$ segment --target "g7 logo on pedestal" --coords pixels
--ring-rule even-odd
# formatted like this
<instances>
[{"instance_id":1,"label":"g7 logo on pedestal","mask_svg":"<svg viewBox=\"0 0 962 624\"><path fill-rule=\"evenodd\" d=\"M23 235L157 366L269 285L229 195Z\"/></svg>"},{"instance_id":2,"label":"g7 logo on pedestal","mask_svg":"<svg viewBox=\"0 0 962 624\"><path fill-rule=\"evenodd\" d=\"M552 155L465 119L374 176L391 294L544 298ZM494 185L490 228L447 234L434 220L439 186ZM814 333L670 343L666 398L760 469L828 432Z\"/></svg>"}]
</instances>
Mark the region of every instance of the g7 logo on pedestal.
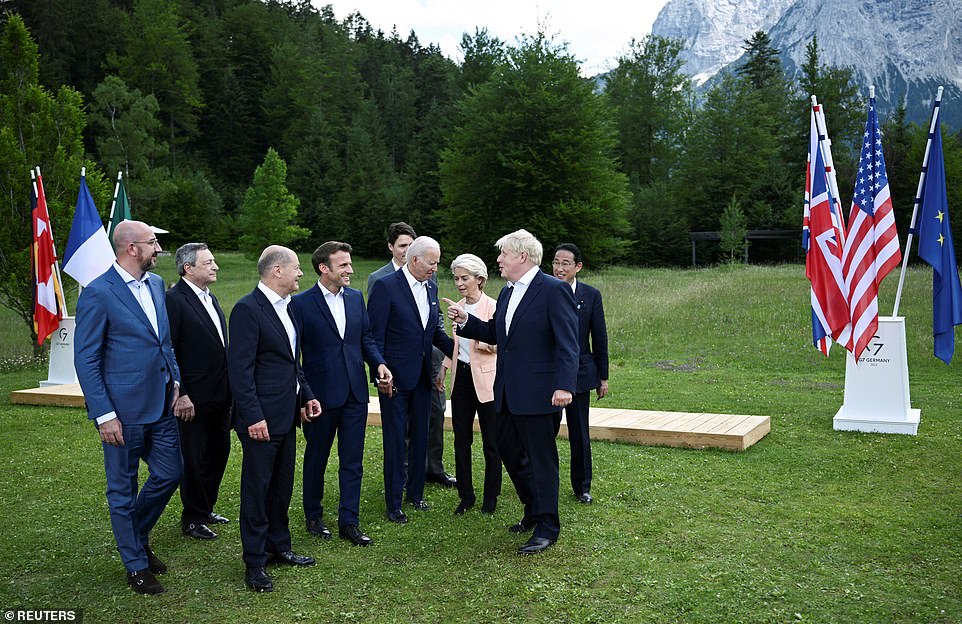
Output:
<instances>
[{"instance_id":1,"label":"g7 logo on pedestal","mask_svg":"<svg viewBox=\"0 0 962 624\"><path fill-rule=\"evenodd\" d=\"M64 327L61 327L59 331L59 335L61 342L66 342L67 337L69 334L68 330Z\"/></svg>"},{"instance_id":2,"label":"g7 logo on pedestal","mask_svg":"<svg viewBox=\"0 0 962 624\"><path fill-rule=\"evenodd\" d=\"M882 349L885 343L878 342L881 336L874 335L872 340L867 346L867 350L870 351L870 355L874 356L878 356Z\"/></svg>"}]
</instances>

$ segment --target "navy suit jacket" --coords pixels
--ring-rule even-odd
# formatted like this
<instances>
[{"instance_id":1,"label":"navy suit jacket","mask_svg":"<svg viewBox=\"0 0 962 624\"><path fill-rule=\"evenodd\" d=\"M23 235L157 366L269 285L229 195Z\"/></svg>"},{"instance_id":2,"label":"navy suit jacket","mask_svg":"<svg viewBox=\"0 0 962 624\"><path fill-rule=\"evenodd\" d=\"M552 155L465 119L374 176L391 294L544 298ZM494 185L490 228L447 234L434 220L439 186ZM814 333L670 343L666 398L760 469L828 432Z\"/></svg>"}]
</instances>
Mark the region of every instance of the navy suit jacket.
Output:
<instances>
[{"instance_id":1,"label":"navy suit jacket","mask_svg":"<svg viewBox=\"0 0 962 624\"><path fill-rule=\"evenodd\" d=\"M295 353L292 354L287 333L272 304L259 289L255 289L237 301L231 313L229 330L228 369L230 385L234 401L233 415L235 428L242 432L255 423L265 419L271 435L288 433L294 424L297 411L305 403L314 397L298 363L300 348L300 334L295 337ZM296 392L299 383L300 395Z\"/></svg>"},{"instance_id":2,"label":"navy suit jacket","mask_svg":"<svg viewBox=\"0 0 962 624\"><path fill-rule=\"evenodd\" d=\"M553 392L559 389L575 393L578 370L578 354L576 306L570 285L539 271L529 285L513 316L510 333L506 331L505 315L510 294L506 285L499 295L494 317L486 322L471 315L458 335L496 345L498 353L494 386L495 409L517 415L542 415L557 412L562 409L551 404Z\"/></svg>"},{"instance_id":3,"label":"navy suit jacket","mask_svg":"<svg viewBox=\"0 0 962 624\"><path fill-rule=\"evenodd\" d=\"M364 367L366 361L375 372L379 365L385 363L374 341L362 294L358 289L343 288L343 298L345 310L345 331L343 340L338 332L334 318L326 301L324 291L316 282L314 287L293 297L290 309L296 327L301 336L302 366L307 381L323 409L342 407L351 397L355 402L369 403L368 380Z\"/></svg>"},{"instance_id":4,"label":"navy suit jacket","mask_svg":"<svg viewBox=\"0 0 962 624\"><path fill-rule=\"evenodd\" d=\"M182 377L180 395L188 395L198 414L225 413L230 407L231 397L228 380L227 361L227 349L203 304L183 278L166 292L166 306L169 319L172 343ZM210 294L224 334L224 341L229 340L226 319L215 296Z\"/></svg>"},{"instance_id":5,"label":"navy suit jacket","mask_svg":"<svg viewBox=\"0 0 962 624\"><path fill-rule=\"evenodd\" d=\"M608 341L601 294L597 289L578 280L574 293L577 307L579 330L579 368L577 382L577 392L584 392L596 389L602 380L607 380L609 374Z\"/></svg>"},{"instance_id":6,"label":"navy suit jacket","mask_svg":"<svg viewBox=\"0 0 962 624\"><path fill-rule=\"evenodd\" d=\"M419 311L404 271L398 270L392 274L375 281L372 287L368 303L368 311L375 342L394 378L394 384L399 390L408 391L415 387L423 374L430 378L432 351L434 345L450 358L453 351L453 340L445 333L441 319L436 285L429 280L426 285L430 309L426 328L422 328ZM372 379L376 378L376 371L372 370Z\"/></svg>"},{"instance_id":7,"label":"navy suit jacket","mask_svg":"<svg viewBox=\"0 0 962 624\"><path fill-rule=\"evenodd\" d=\"M159 335L155 332L141 306L115 268L111 267L82 290L76 309L75 367L91 420L115 411L122 425L154 423L169 411L167 380L180 383L180 375L172 347L168 318L164 302L164 283L160 276L150 273L147 282L156 311Z\"/></svg>"}]
</instances>

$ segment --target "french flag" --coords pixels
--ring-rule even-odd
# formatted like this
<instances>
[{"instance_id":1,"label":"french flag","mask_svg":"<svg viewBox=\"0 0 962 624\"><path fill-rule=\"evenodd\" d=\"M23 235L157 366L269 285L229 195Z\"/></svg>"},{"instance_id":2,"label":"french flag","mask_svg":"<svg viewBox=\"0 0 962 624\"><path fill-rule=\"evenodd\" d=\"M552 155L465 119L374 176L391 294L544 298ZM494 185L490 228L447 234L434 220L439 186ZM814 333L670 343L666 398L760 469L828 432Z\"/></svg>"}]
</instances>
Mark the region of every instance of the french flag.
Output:
<instances>
[{"instance_id":1,"label":"french flag","mask_svg":"<svg viewBox=\"0 0 962 624\"><path fill-rule=\"evenodd\" d=\"M114 253L86 182L84 173L82 173L75 213L64 256L63 270L84 287L110 267L116 257Z\"/></svg>"}]
</instances>

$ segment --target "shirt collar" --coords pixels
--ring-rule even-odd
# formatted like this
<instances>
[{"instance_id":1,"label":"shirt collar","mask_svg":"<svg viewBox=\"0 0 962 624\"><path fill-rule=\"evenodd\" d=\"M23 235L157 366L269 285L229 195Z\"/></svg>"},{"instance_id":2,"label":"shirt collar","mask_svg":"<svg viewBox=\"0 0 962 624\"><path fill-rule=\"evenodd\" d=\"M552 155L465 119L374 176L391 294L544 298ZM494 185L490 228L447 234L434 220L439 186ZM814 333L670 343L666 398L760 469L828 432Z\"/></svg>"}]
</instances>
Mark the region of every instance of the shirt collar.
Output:
<instances>
[{"instance_id":1,"label":"shirt collar","mask_svg":"<svg viewBox=\"0 0 962 624\"><path fill-rule=\"evenodd\" d=\"M336 293L332 293L326 286L324 286L319 279L317 285L319 289L325 298L329 296L334 297L342 296L344 292L344 288L342 286Z\"/></svg>"},{"instance_id":2,"label":"shirt collar","mask_svg":"<svg viewBox=\"0 0 962 624\"><path fill-rule=\"evenodd\" d=\"M512 286L520 284L526 288L531 282L539 271L541 267L535 266L525 273L520 279L513 283L511 283Z\"/></svg>"},{"instance_id":3,"label":"shirt collar","mask_svg":"<svg viewBox=\"0 0 962 624\"><path fill-rule=\"evenodd\" d=\"M149 272L144 272L143 277L139 280L126 271L122 266L115 262L113 266L125 283L136 282L140 284L145 284L149 276Z\"/></svg>"},{"instance_id":4,"label":"shirt collar","mask_svg":"<svg viewBox=\"0 0 962 624\"><path fill-rule=\"evenodd\" d=\"M187 284L194 293L199 296L202 294L210 296L210 292L209 289L201 289L191 282L190 280L184 279L183 281Z\"/></svg>"},{"instance_id":5,"label":"shirt collar","mask_svg":"<svg viewBox=\"0 0 962 624\"><path fill-rule=\"evenodd\" d=\"M408 283L411 288L414 288L416 284L424 286L425 282L420 281L415 278L411 273L406 264L401 270L403 271Z\"/></svg>"},{"instance_id":6,"label":"shirt collar","mask_svg":"<svg viewBox=\"0 0 962 624\"><path fill-rule=\"evenodd\" d=\"M290 294L286 297L282 297L267 286L261 281L259 281L257 287L268 299L271 304L275 306L280 302L284 302L285 307L290 300Z\"/></svg>"},{"instance_id":7,"label":"shirt collar","mask_svg":"<svg viewBox=\"0 0 962 624\"><path fill-rule=\"evenodd\" d=\"M572 290L572 292L576 292L577 284L577 278L574 278L570 285Z\"/></svg>"},{"instance_id":8,"label":"shirt collar","mask_svg":"<svg viewBox=\"0 0 962 624\"><path fill-rule=\"evenodd\" d=\"M395 271L400 270L404 265L398 265L395 261L393 257L392 257L391 261L391 265L392 265Z\"/></svg>"}]
</instances>

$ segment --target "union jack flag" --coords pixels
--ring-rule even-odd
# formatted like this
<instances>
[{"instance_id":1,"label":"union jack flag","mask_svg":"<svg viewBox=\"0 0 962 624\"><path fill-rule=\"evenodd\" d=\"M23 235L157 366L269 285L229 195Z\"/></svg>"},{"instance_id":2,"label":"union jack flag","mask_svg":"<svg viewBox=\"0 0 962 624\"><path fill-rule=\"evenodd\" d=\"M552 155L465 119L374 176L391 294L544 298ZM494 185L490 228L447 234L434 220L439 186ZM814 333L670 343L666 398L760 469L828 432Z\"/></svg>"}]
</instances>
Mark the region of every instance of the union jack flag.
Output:
<instances>
[{"instance_id":1,"label":"union jack flag","mask_svg":"<svg viewBox=\"0 0 962 624\"><path fill-rule=\"evenodd\" d=\"M902 261L883 153L881 135L878 126L874 96L870 101L848 224L848 235L843 248L842 263L851 314L852 336L845 346L857 360L875 334L878 324L878 290L883 278Z\"/></svg>"},{"instance_id":2,"label":"union jack flag","mask_svg":"<svg viewBox=\"0 0 962 624\"><path fill-rule=\"evenodd\" d=\"M803 218L803 245L806 251L806 276L811 283L811 296L813 345L828 357L832 339L843 344L850 338L850 316L842 268L842 248L845 237L844 224L836 208L837 204L831 193L831 186L827 178L828 173L822 151L822 142L817 130L816 116L819 106L814 106L811 112L811 133L806 176L805 207Z\"/></svg>"}]
</instances>

